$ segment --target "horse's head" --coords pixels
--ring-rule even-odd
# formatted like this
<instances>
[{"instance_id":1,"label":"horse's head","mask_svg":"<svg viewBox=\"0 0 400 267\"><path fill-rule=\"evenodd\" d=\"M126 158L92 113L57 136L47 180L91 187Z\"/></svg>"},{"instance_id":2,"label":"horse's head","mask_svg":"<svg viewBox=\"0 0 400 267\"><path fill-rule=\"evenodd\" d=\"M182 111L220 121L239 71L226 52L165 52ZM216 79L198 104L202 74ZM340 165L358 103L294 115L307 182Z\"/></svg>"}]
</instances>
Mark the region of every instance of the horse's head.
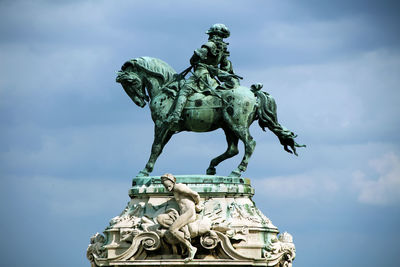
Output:
<instances>
[{"instance_id":1,"label":"horse's head","mask_svg":"<svg viewBox=\"0 0 400 267\"><path fill-rule=\"evenodd\" d=\"M116 82L120 83L125 91L136 105L143 107L146 105L146 101L149 101L149 99L145 92L144 85L138 74L135 70L134 66L130 65L124 64L121 69L122 70L117 72Z\"/></svg>"}]
</instances>

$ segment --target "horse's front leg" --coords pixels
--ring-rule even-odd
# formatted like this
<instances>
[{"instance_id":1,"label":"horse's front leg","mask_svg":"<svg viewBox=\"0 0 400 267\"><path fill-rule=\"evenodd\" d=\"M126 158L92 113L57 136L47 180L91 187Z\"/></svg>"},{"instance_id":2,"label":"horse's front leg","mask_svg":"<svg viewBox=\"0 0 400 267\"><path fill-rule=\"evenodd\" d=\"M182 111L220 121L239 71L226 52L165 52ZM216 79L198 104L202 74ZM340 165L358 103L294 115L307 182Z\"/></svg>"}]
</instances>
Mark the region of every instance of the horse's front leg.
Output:
<instances>
[{"instance_id":1,"label":"horse's front leg","mask_svg":"<svg viewBox=\"0 0 400 267\"><path fill-rule=\"evenodd\" d=\"M172 135L172 134L167 128L163 127L155 127L155 131L153 144L152 145L151 154L147 163L145 167L142 171L141 170L137 176L137 177L142 176L149 176L149 174L153 171L155 163L162 151L165 145L170 139Z\"/></svg>"}]
</instances>

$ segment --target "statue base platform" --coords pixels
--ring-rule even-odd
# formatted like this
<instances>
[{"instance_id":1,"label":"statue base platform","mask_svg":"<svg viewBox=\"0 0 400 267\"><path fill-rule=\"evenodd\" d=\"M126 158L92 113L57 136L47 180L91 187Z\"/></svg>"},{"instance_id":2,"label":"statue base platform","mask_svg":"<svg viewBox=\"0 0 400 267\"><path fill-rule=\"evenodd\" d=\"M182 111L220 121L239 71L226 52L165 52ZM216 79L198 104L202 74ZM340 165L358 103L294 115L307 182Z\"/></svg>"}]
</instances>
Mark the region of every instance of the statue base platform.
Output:
<instances>
[{"instance_id":1,"label":"statue base platform","mask_svg":"<svg viewBox=\"0 0 400 267\"><path fill-rule=\"evenodd\" d=\"M196 216L196 220L188 224L186 232L182 229L182 234L190 243L196 252L193 259L188 259L190 252L175 238L171 234L161 219L170 218L173 222L179 214L179 207L172 193L167 191L161 182L160 176L138 177L133 179L132 187L129 191L130 200L127 206L119 216L112 218L104 232L104 236L98 233L92 236L87 252L87 256L92 266L186 266L190 265L223 266L291 266L295 255L295 247L292 241L292 236L286 232L279 235L278 229L255 205L251 198L254 194L254 190L250 184L250 179L219 176L199 175L181 175L176 177L178 183L184 184L200 195L203 208Z\"/></svg>"}]
</instances>

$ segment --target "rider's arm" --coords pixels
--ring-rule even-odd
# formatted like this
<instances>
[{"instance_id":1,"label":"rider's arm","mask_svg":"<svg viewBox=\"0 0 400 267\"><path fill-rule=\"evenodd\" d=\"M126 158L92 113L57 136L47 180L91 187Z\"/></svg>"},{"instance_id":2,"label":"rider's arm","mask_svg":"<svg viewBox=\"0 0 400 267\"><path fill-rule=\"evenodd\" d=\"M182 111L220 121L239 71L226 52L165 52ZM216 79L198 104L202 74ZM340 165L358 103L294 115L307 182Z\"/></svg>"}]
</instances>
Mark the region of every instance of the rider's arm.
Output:
<instances>
[{"instance_id":1,"label":"rider's arm","mask_svg":"<svg viewBox=\"0 0 400 267\"><path fill-rule=\"evenodd\" d=\"M197 64L201 61L207 58L207 54L208 52L207 48L203 47L195 50L193 55L190 60L190 64L192 65L196 65Z\"/></svg>"},{"instance_id":2,"label":"rider's arm","mask_svg":"<svg viewBox=\"0 0 400 267\"><path fill-rule=\"evenodd\" d=\"M234 73L233 70L232 63L227 57L223 57L220 64L220 69L232 74Z\"/></svg>"},{"instance_id":3,"label":"rider's arm","mask_svg":"<svg viewBox=\"0 0 400 267\"><path fill-rule=\"evenodd\" d=\"M196 49L194 52L194 54L189 62L193 65L197 64L200 62L205 60L209 54L215 56L217 55L217 46L214 42L210 41L208 41L208 42L201 46L201 48Z\"/></svg>"}]
</instances>

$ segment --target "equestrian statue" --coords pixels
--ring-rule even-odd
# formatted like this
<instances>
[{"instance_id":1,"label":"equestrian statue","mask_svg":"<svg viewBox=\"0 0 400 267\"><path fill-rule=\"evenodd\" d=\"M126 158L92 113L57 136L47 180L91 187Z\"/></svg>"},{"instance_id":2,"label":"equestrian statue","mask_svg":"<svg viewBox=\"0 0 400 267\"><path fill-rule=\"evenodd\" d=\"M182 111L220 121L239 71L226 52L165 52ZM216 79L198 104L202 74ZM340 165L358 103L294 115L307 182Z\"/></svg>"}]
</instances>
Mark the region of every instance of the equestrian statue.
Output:
<instances>
[{"instance_id":1,"label":"equestrian statue","mask_svg":"<svg viewBox=\"0 0 400 267\"><path fill-rule=\"evenodd\" d=\"M151 111L151 115L155 125L154 138L149 159L144 169L137 176L147 176L152 172L156 161L166 144L174 134L182 131L207 132L222 128L226 136L227 148L225 152L211 160L206 173L213 176L216 172L216 166L223 161L238 154L238 141L240 140L244 143L245 151L243 158L238 166L229 176L240 177L241 173L245 171L256 144L249 132L249 127L256 120L263 130L267 128L275 134L286 151L297 155L295 147L306 147L295 142L296 135L278 123L275 100L268 93L261 90L262 84L253 84L250 88L239 85L241 77L234 73L232 64L229 58L228 44L223 40L229 37L230 33L229 29L223 24L215 24L206 32L209 36L208 41L198 49L194 53L190 60L190 67L179 74L165 62L159 59L150 57L140 57L125 62L118 73L116 80L122 87L135 104L143 108L148 101ZM189 78L185 78L189 73L193 74Z\"/></svg>"}]
</instances>

